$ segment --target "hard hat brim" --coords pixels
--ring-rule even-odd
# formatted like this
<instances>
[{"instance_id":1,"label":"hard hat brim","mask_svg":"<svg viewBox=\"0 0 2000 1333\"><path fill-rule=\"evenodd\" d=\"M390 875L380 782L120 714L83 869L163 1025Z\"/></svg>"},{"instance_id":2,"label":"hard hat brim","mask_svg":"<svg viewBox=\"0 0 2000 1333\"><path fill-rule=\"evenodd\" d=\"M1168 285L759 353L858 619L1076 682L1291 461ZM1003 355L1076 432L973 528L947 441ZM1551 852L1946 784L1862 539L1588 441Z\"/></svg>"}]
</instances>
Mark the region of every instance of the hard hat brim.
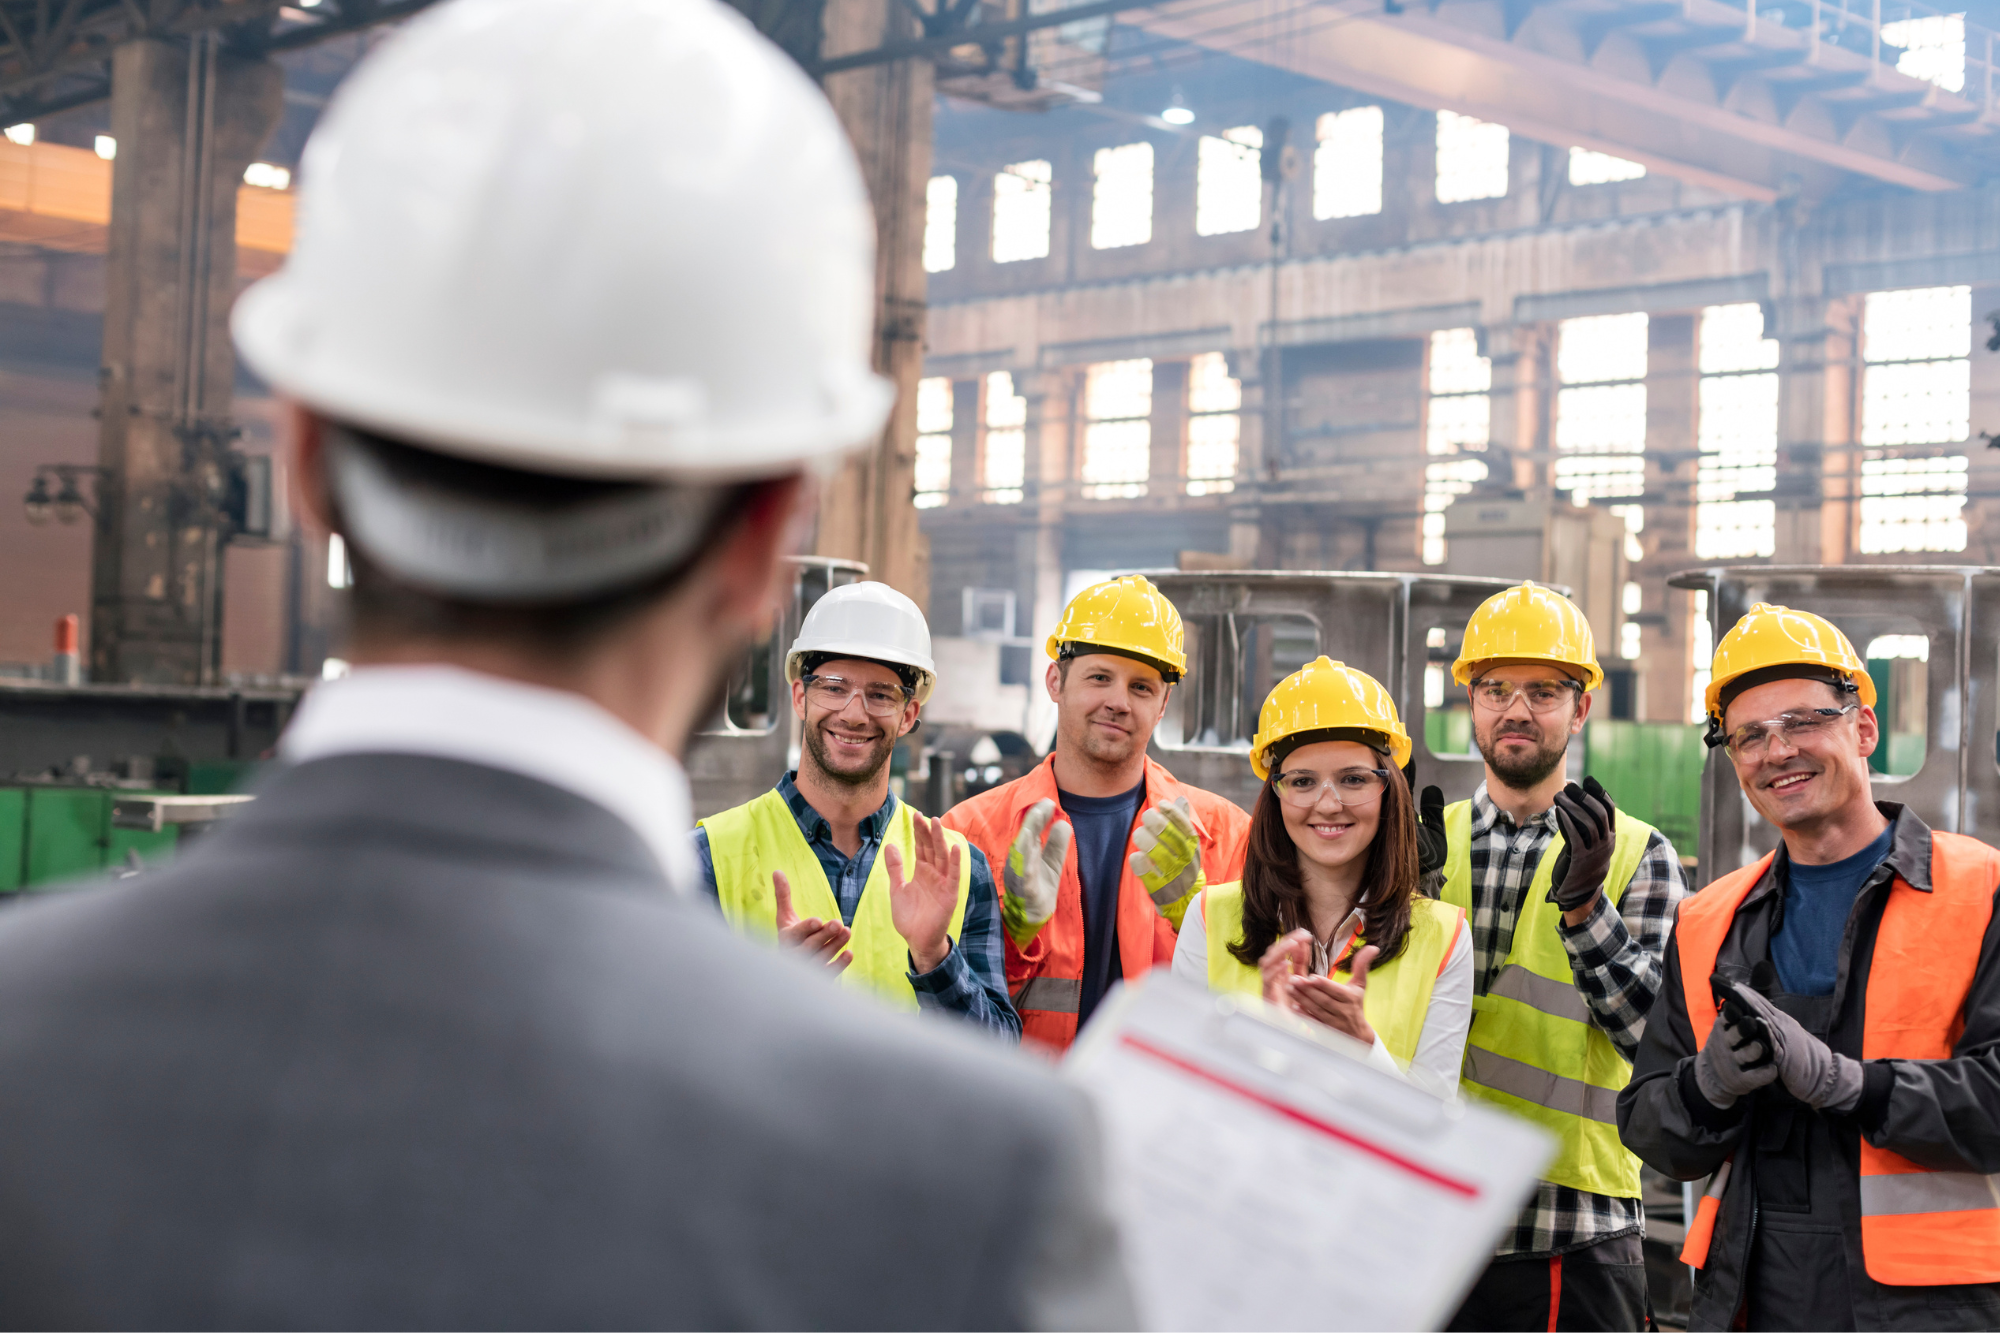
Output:
<instances>
[{"instance_id":1,"label":"hard hat brim","mask_svg":"<svg viewBox=\"0 0 2000 1333\"><path fill-rule=\"evenodd\" d=\"M1468 686L1488 670L1509 665L1547 665L1561 668L1566 676L1575 681L1582 672L1581 682L1586 692L1593 692L1602 686L1605 676L1601 668L1594 663L1581 664L1562 657L1525 654L1513 655L1454 663L1452 674L1455 682L1461 686Z\"/></svg>"}]
</instances>

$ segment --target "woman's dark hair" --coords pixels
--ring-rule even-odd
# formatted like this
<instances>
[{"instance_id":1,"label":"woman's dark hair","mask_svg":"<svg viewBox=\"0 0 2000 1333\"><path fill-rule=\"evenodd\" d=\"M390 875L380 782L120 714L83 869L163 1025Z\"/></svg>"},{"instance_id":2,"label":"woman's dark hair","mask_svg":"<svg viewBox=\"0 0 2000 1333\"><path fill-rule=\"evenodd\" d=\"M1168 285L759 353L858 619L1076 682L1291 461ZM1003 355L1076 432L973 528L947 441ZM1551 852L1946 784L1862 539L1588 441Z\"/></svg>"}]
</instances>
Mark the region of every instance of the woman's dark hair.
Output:
<instances>
[{"instance_id":1,"label":"woman's dark hair","mask_svg":"<svg viewBox=\"0 0 2000 1333\"><path fill-rule=\"evenodd\" d=\"M1280 773L1274 761L1271 779L1264 784L1253 809L1242 882L1244 938L1228 946L1230 954L1253 968L1276 939L1296 928L1312 929L1300 868L1298 848L1285 828L1281 802L1273 785ZM1356 906L1366 914L1366 942L1379 950L1376 967L1398 956L1406 944L1419 877L1414 805L1406 780L1385 755L1380 765L1388 773L1379 803L1378 829L1368 850Z\"/></svg>"}]
</instances>

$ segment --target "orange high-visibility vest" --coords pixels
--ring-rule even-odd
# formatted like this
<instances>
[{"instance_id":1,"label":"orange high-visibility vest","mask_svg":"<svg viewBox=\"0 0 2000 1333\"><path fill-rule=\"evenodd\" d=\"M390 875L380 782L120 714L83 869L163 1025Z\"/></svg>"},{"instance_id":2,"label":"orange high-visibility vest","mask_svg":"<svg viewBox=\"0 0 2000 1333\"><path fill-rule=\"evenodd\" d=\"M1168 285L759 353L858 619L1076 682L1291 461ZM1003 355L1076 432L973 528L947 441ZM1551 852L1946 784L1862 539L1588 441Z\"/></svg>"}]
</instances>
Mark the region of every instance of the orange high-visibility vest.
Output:
<instances>
[{"instance_id":1,"label":"orange high-visibility vest","mask_svg":"<svg viewBox=\"0 0 2000 1333\"><path fill-rule=\"evenodd\" d=\"M1963 1015L2000 876L2000 852L1970 837L1933 831L1932 892L1919 892L1898 875L1889 890L1874 948L1864 1003L1863 1059L1943 1060L1950 1057L1964 1026ZM1928 1286L2000 1282L2000 1193L1992 1177L1972 1172L1930 1170L1863 1139L1860 1144L1859 1186L1865 1271L1884 1285ZM1723 941L1742 901L1768 871L1775 853L1723 877L1680 905L1676 935L1686 1008L1697 1045L1704 1043L1718 1013L1709 984Z\"/></svg>"},{"instance_id":2,"label":"orange high-visibility vest","mask_svg":"<svg viewBox=\"0 0 2000 1333\"><path fill-rule=\"evenodd\" d=\"M1023 1038L1062 1051L1074 1041L1078 1027L1085 949L1083 894L1074 849L1063 870L1055 913L1023 951L1009 937L1005 945L1008 988L1021 1018ZM1051 757L1018 779L960 803L944 815L944 824L984 851L993 870L997 890L1004 895L1004 866L1026 811L1043 799L1059 801L1055 819L1063 821ZM1249 816L1227 798L1179 783L1166 769L1148 757L1145 764L1145 796L1133 824L1149 809L1184 796L1188 799L1201 846L1204 875L1210 884L1241 879L1249 829ZM1121 870L1116 915L1120 974L1130 980L1171 961L1178 935L1127 866Z\"/></svg>"}]
</instances>

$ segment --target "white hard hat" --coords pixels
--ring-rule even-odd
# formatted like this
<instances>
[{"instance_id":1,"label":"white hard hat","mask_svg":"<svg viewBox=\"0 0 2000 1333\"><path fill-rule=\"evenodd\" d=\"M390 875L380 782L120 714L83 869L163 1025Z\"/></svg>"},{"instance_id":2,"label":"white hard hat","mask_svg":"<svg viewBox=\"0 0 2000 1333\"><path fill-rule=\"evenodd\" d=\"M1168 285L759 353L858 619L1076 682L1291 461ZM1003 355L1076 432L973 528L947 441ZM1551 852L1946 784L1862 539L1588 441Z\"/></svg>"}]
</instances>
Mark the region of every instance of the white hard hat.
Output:
<instances>
[{"instance_id":1,"label":"white hard hat","mask_svg":"<svg viewBox=\"0 0 2000 1333\"><path fill-rule=\"evenodd\" d=\"M246 291L232 317L237 348L259 376L321 414L394 440L524 471L612 479L687 482L774 477L859 446L882 430L894 392L869 366L874 310L874 222L853 152L826 98L788 57L717 0L449 0L412 20L343 83L305 149L295 248L283 270Z\"/></svg>"},{"instance_id":2,"label":"white hard hat","mask_svg":"<svg viewBox=\"0 0 2000 1333\"><path fill-rule=\"evenodd\" d=\"M881 582L865 581L834 588L819 598L809 610L786 660L787 680L795 682L802 678L804 659L810 655L830 655L914 668L918 675L913 695L919 704L927 703L936 681L928 624L922 612L910 598Z\"/></svg>"}]
</instances>

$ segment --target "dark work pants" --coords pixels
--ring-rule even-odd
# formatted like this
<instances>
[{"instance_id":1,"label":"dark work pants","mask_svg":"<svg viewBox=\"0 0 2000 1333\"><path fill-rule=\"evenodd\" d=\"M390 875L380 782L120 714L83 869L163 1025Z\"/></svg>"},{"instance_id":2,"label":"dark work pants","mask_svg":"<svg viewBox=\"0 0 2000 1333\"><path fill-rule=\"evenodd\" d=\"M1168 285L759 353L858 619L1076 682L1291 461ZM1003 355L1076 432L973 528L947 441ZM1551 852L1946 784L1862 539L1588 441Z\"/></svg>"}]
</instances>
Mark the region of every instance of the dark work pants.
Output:
<instances>
[{"instance_id":1,"label":"dark work pants","mask_svg":"<svg viewBox=\"0 0 2000 1333\"><path fill-rule=\"evenodd\" d=\"M1495 1258L1482 1274L1447 1328L1468 1333L1491 1333L1538 1330L1617 1330L1631 1333L1648 1327L1647 1280L1640 1236L1632 1234L1557 1256Z\"/></svg>"}]
</instances>

